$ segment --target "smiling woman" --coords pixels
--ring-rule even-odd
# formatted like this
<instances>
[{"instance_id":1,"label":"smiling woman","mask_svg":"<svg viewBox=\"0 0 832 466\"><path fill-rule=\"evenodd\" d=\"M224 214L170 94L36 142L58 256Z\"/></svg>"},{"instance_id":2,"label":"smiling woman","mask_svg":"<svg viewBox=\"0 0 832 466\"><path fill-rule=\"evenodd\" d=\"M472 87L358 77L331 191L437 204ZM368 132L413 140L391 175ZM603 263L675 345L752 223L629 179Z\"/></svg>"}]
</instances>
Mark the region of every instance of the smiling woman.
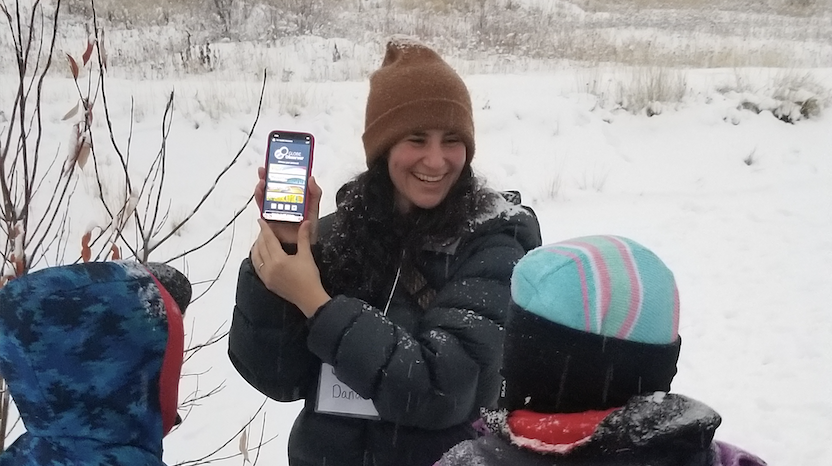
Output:
<instances>
[{"instance_id":1,"label":"smiling woman","mask_svg":"<svg viewBox=\"0 0 832 466\"><path fill-rule=\"evenodd\" d=\"M289 465L372 466L428 466L459 441L477 437L473 423L482 407L494 406L499 391L501 346L510 297L509 282L513 265L529 250L540 245L540 229L533 212L480 185L470 168L475 148L470 95L462 79L437 53L410 38L390 41L381 68L371 76L363 139L368 170L343 186L336 196L337 212L317 220L321 192L312 179L309 192L312 215L300 226L261 223L261 233L240 270L234 315L229 337L229 357L242 376L257 389L279 401L306 400L289 439ZM261 170L255 193L263 193L265 172Z\"/></svg>"}]
</instances>

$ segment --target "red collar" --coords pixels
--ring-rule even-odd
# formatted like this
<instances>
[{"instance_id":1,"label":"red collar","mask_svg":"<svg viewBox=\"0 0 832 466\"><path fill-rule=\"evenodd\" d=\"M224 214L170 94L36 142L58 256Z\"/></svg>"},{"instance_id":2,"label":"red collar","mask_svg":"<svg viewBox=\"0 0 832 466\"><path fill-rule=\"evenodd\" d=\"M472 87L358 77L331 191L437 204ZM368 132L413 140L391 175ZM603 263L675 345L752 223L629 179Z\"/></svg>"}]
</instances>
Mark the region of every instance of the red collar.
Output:
<instances>
[{"instance_id":1,"label":"red collar","mask_svg":"<svg viewBox=\"0 0 832 466\"><path fill-rule=\"evenodd\" d=\"M617 408L612 408L604 411L588 411L576 413L539 413L527 410L517 410L510 413L507 420L512 442L519 446L542 452L553 453L565 453L577 446L588 441L601 421Z\"/></svg>"},{"instance_id":2,"label":"red collar","mask_svg":"<svg viewBox=\"0 0 832 466\"><path fill-rule=\"evenodd\" d=\"M159 395L162 420L163 436L168 434L176 423L178 400L178 387L184 356L184 324L182 314L174 299L157 278L150 273L161 295L167 316L168 338L162 364L159 382L160 395Z\"/></svg>"}]
</instances>

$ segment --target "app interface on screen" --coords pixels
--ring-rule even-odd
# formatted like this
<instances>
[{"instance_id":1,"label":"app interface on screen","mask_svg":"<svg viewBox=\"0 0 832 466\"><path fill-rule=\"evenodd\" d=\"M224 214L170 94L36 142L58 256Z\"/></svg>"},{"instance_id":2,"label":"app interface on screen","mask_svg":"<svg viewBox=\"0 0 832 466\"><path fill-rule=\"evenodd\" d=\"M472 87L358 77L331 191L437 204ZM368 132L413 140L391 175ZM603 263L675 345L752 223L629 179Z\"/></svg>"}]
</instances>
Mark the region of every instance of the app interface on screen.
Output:
<instances>
[{"instance_id":1,"label":"app interface on screen","mask_svg":"<svg viewBox=\"0 0 832 466\"><path fill-rule=\"evenodd\" d=\"M269 145L269 160L266 178L266 193L264 201L264 214L271 214L270 218L278 220L302 219L311 144L306 140L295 140L274 136Z\"/></svg>"}]
</instances>

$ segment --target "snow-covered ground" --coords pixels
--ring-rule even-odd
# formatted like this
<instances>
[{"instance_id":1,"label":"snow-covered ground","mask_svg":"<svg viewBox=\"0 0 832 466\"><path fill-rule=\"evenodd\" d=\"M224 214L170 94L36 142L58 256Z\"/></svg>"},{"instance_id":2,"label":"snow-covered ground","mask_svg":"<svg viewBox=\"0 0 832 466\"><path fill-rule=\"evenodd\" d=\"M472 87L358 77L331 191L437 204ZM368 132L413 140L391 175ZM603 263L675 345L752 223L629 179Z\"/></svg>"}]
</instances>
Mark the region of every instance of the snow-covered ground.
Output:
<instances>
[{"instance_id":1,"label":"snow-covered ground","mask_svg":"<svg viewBox=\"0 0 832 466\"><path fill-rule=\"evenodd\" d=\"M707 402L724 417L716 437L755 452L774 466L832 465L832 355L828 342L832 334L832 173L832 110L791 124L778 120L770 110L784 110L776 96L800 97L800 92L784 92L784 83L801 83L827 104L832 86L832 68L798 69L728 68L684 71L682 100L650 107L662 113L652 117L623 110L617 105L644 91L639 70L517 59L478 62L458 58L450 61L463 71L474 101L477 142L474 170L497 189L517 189L540 217L545 243L602 232L628 236L655 250L675 272L680 287L682 352L673 390ZM258 50L252 45L226 45L238 56L240 71L179 77L150 81L142 78L165 75L164 69L133 79L125 72L108 81L108 98L117 141L126 148L132 97L135 121L130 148L134 174L141 175L159 147L166 94L175 89L175 111L167 144L168 170L163 198L170 200L170 221L182 220L245 141L255 113L260 85L257 72L266 63L272 71L265 91L264 108L253 135L205 208L151 258L165 259L207 239L248 200L264 157L266 137L272 128L313 132L317 145L313 172L324 190L323 213L332 212L337 188L365 167L361 139L368 72L380 63L378 43L351 47L352 60L331 63L332 42L312 38L275 57L275 48ZM229 364L224 340L197 353L186 363L181 398L223 386L188 413L185 423L165 440L165 461L171 465L200 458L233 439L217 456L235 455L240 447L235 435L253 415L265 398L246 384ZM257 210L251 205L232 228L208 248L173 262L204 292L210 279L222 271L219 280L189 309L186 328L195 345L228 328L234 300L237 267L257 234ZM78 100L72 80L52 76L45 84L43 154L66 153L72 122L60 119ZM286 465L286 440L300 403L281 404L269 401L252 425L248 443L275 437L259 454L259 464ZM103 219L91 163L76 175L67 258L76 257L81 233ZM97 155L112 200L117 198L120 176L101 111L97 110L95 124ZM14 77L4 68L0 73L0 110L7 110ZM815 56L823 57L832 47L824 35ZM741 108L745 102L765 110L759 113ZM217 464L240 464L239 456Z\"/></svg>"},{"instance_id":2,"label":"snow-covered ground","mask_svg":"<svg viewBox=\"0 0 832 466\"><path fill-rule=\"evenodd\" d=\"M474 101L478 146L474 169L496 188L519 189L540 218L546 243L586 234L613 233L631 237L656 250L676 273L681 292L683 351L674 390L709 403L725 417L717 437L753 450L774 465L832 464L831 423L832 353L825 347L832 334L832 318L827 308L832 295L832 114L788 125L771 114L737 110L738 100L713 90L735 77L736 70L689 71L688 85L697 90L677 108L653 117L599 108L597 97L578 91L587 70L565 69L547 74L466 76ZM318 142L314 172L325 193L323 212L332 211L335 189L364 167L360 140L367 83L316 83L305 88L307 99L296 117L279 112L277 104L264 111L253 137L209 211L188 224L177 245L159 253L159 258L204 239L250 196L269 130L279 128L314 132ZM120 139L126 137L127 99L132 91L145 108L144 119L135 125L132 152L136 161L155 153L165 89L177 88L177 106L188 110L176 114L168 145L169 169L166 195L172 198L172 217L182 216L238 148L254 115L246 112L215 119L197 110L195 84L184 80L149 84L112 81L110 92ZM223 382L224 389L192 410L185 423L166 440L166 461L171 464L201 456L231 437L253 415L263 398L238 376L227 360L224 341L200 352L186 364L186 373L199 375L199 389L205 391ZM256 234L256 210L251 206L236 224L229 267L209 293L191 306L187 327L197 343L229 323L234 300L235 270ZM285 464L286 439L299 404L266 404L266 438L278 435L260 454L261 464ZM207 280L219 269L231 238L226 234L207 251L173 263L187 270L193 281ZM59 119L74 102L70 91L62 98L54 94L45 109L51 150L66 139L70 124ZM215 82L227 98L255 99L257 82ZM93 205L92 170L83 170L74 203ZM77 232L101 215L97 209L78 209L73 221ZM813 70L817 80L832 87L832 70ZM194 388L195 376L183 380L183 398ZM102 134L99 153L112 159ZM258 417L250 439L258 438L262 419ZM235 440L224 450L232 455L239 447ZM749 76L762 76L763 70L745 70ZM273 98L280 94L269 84Z\"/></svg>"}]
</instances>

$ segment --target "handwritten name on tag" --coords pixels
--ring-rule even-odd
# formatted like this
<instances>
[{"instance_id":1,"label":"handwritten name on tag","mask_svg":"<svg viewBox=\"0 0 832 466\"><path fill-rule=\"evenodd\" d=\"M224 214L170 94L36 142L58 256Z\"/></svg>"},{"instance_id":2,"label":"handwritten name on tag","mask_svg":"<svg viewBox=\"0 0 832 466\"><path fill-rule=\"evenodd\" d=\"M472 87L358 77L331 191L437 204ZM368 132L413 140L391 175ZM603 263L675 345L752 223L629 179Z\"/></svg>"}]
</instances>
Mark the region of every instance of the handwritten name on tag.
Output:
<instances>
[{"instance_id":1,"label":"handwritten name on tag","mask_svg":"<svg viewBox=\"0 0 832 466\"><path fill-rule=\"evenodd\" d=\"M323 363L321 369L320 380L317 397L316 412L330 414L371 419L381 419L371 400L363 398L335 376L333 366Z\"/></svg>"}]
</instances>

